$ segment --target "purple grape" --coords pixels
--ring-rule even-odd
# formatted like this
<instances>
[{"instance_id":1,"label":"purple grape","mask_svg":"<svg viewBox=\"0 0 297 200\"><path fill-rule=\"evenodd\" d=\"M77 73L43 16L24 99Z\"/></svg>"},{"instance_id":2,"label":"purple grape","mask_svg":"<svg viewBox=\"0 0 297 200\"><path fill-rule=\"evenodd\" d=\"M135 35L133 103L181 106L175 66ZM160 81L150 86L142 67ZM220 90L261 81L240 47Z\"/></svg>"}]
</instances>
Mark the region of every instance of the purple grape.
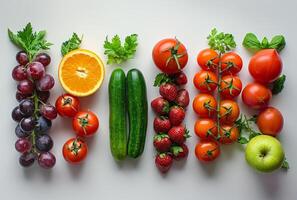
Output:
<instances>
[{"instance_id":1,"label":"purple grape","mask_svg":"<svg viewBox=\"0 0 297 200\"><path fill-rule=\"evenodd\" d=\"M38 80L42 78L45 74L45 69L43 65L41 64L43 63L37 62L32 62L27 65L27 72L28 76L35 80Z\"/></svg>"},{"instance_id":2,"label":"purple grape","mask_svg":"<svg viewBox=\"0 0 297 200\"><path fill-rule=\"evenodd\" d=\"M41 102L46 103L48 100L50 96L50 92L48 91L37 91L37 95L40 101L43 101Z\"/></svg>"},{"instance_id":3,"label":"purple grape","mask_svg":"<svg viewBox=\"0 0 297 200\"><path fill-rule=\"evenodd\" d=\"M48 66L50 64L51 60L50 56L48 54L44 53L40 53L36 56L35 61L37 61L43 64L44 67Z\"/></svg>"},{"instance_id":4,"label":"purple grape","mask_svg":"<svg viewBox=\"0 0 297 200\"><path fill-rule=\"evenodd\" d=\"M53 142L52 138L48 135L41 135L39 136L38 136L35 142L35 145L37 149L41 152L48 152L53 146Z\"/></svg>"},{"instance_id":5,"label":"purple grape","mask_svg":"<svg viewBox=\"0 0 297 200\"><path fill-rule=\"evenodd\" d=\"M27 95L31 95L32 94L34 89L34 85L32 81L25 79L27 80L20 81L17 86L18 91L23 94Z\"/></svg>"},{"instance_id":6,"label":"purple grape","mask_svg":"<svg viewBox=\"0 0 297 200\"><path fill-rule=\"evenodd\" d=\"M26 152L24 153L20 156L19 161L20 165L24 167L30 167L34 162L36 158L36 154L35 154L31 152Z\"/></svg>"},{"instance_id":7,"label":"purple grape","mask_svg":"<svg viewBox=\"0 0 297 200\"><path fill-rule=\"evenodd\" d=\"M21 101L19 105L19 108L21 112L26 117L32 116L34 112L34 104L32 100L30 99L25 99Z\"/></svg>"},{"instance_id":8,"label":"purple grape","mask_svg":"<svg viewBox=\"0 0 297 200\"><path fill-rule=\"evenodd\" d=\"M51 128L52 124L51 120L49 120L41 116L41 117L38 118L35 128L35 131L39 134L46 134L49 130Z\"/></svg>"},{"instance_id":9,"label":"purple grape","mask_svg":"<svg viewBox=\"0 0 297 200\"><path fill-rule=\"evenodd\" d=\"M27 79L28 75L27 76L26 68L24 66L20 65L19 65L15 67L14 68L12 72L12 78L17 81L21 81Z\"/></svg>"},{"instance_id":10,"label":"purple grape","mask_svg":"<svg viewBox=\"0 0 297 200\"><path fill-rule=\"evenodd\" d=\"M21 51L17 53L16 58L17 62L20 64L25 66L29 61L29 59L27 53L25 51Z\"/></svg>"},{"instance_id":11,"label":"purple grape","mask_svg":"<svg viewBox=\"0 0 297 200\"><path fill-rule=\"evenodd\" d=\"M18 106L14 108L11 114L13 120L17 122L20 122L24 117L24 115L21 111L19 107L20 106Z\"/></svg>"},{"instance_id":12,"label":"purple grape","mask_svg":"<svg viewBox=\"0 0 297 200\"><path fill-rule=\"evenodd\" d=\"M51 75L47 74L46 75L41 78L41 79L36 82L36 86L39 91L48 91L53 88L53 87L55 83L54 79Z\"/></svg>"},{"instance_id":13,"label":"purple grape","mask_svg":"<svg viewBox=\"0 0 297 200\"><path fill-rule=\"evenodd\" d=\"M16 93L16 100L19 102L31 96L29 95L31 94L27 95L29 94L23 94L18 91Z\"/></svg>"},{"instance_id":14,"label":"purple grape","mask_svg":"<svg viewBox=\"0 0 297 200\"><path fill-rule=\"evenodd\" d=\"M22 138L20 139L18 139L15 144L15 147L18 152L23 153L28 151L31 150L32 145L30 141L28 139Z\"/></svg>"},{"instance_id":15,"label":"purple grape","mask_svg":"<svg viewBox=\"0 0 297 200\"><path fill-rule=\"evenodd\" d=\"M52 120L56 118L57 116L57 111L55 107L49 104L43 104L42 106L41 104L40 112L42 116L50 120Z\"/></svg>"},{"instance_id":16,"label":"purple grape","mask_svg":"<svg viewBox=\"0 0 297 200\"><path fill-rule=\"evenodd\" d=\"M26 132L22 131L19 124L18 124L15 129L15 133L18 138L24 138L28 137L31 133L32 132Z\"/></svg>"},{"instance_id":17,"label":"purple grape","mask_svg":"<svg viewBox=\"0 0 297 200\"><path fill-rule=\"evenodd\" d=\"M25 132L29 132L33 131L34 127L35 129L35 123L36 125L34 118L32 117L27 117L29 118L24 118L20 121L19 125L20 123L20 126L21 130Z\"/></svg>"},{"instance_id":18,"label":"purple grape","mask_svg":"<svg viewBox=\"0 0 297 200\"><path fill-rule=\"evenodd\" d=\"M50 169L50 168L54 167L55 163L56 163L56 159L54 155L50 152L43 152L45 153L41 153L38 158L38 162L39 166L46 169Z\"/></svg>"}]
</instances>

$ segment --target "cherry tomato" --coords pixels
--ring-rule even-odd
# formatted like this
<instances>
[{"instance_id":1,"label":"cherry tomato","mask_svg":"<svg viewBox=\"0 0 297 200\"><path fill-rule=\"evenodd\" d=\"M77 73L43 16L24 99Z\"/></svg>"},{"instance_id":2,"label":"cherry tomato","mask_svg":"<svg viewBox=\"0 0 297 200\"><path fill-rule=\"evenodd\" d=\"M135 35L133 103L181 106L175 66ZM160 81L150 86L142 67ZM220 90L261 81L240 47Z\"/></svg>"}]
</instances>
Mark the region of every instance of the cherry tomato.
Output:
<instances>
[{"instance_id":1,"label":"cherry tomato","mask_svg":"<svg viewBox=\"0 0 297 200\"><path fill-rule=\"evenodd\" d=\"M232 144L232 143L237 141L239 137L239 131L237 127L235 126L226 125L222 125L219 132L220 136L219 142L223 144Z\"/></svg>"},{"instance_id":2,"label":"cherry tomato","mask_svg":"<svg viewBox=\"0 0 297 200\"><path fill-rule=\"evenodd\" d=\"M60 96L59 96L56 101L55 106L59 115L63 117L74 117L76 113L77 113L79 109L80 103L78 98L73 96L69 94L64 94Z\"/></svg>"},{"instance_id":3,"label":"cherry tomato","mask_svg":"<svg viewBox=\"0 0 297 200\"><path fill-rule=\"evenodd\" d=\"M216 74L210 71L209 71L202 70L197 73L196 73L194 77L193 82L196 88L202 92L212 92L216 89L218 80Z\"/></svg>"},{"instance_id":4,"label":"cherry tomato","mask_svg":"<svg viewBox=\"0 0 297 200\"><path fill-rule=\"evenodd\" d=\"M218 54L215 50L211 49L205 49L201 51L200 51L197 57L197 62L200 67L205 70L215 71L219 62L218 55Z\"/></svg>"},{"instance_id":5,"label":"cherry tomato","mask_svg":"<svg viewBox=\"0 0 297 200\"><path fill-rule=\"evenodd\" d=\"M72 124L74 130L78 136L82 137L86 137L93 136L96 132L99 126L99 121L97 117L93 112L89 111L81 111L77 113L73 119Z\"/></svg>"},{"instance_id":6,"label":"cherry tomato","mask_svg":"<svg viewBox=\"0 0 297 200\"><path fill-rule=\"evenodd\" d=\"M195 122L195 126L194 127L195 133L198 137L202 139L215 138L217 137L217 128L216 123L213 119L207 118L200 118Z\"/></svg>"},{"instance_id":7,"label":"cherry tomato","mask_svg":"<svg viewBox=\"0 0 297 200\"><path fill-rule=\"evenodd\" d=\"M229 52L224 54L223 54L221 58L222 66L221 64L221 69L224 75L226 75L230 74L234 75L241 71L243 64L242 60L240 56L234 52Z\"/></svg>"},{"instance_id":8,"label":"cherry tomato","mask_svg":"<svg viewBox=\"0 0 297 200\"><path fill-rule=\"evenodd\" d=\"M283 124L284 120L282 115L280 111L277 109L273 107L269 107L264 110L260 112L257 118L257 125L259 129L262 133L267 135L276 136L279 134L283 127Z\"/></svg>"},{"instance_id":9,"label":"cherry tomato","mask_svg":"<svg viewBox=\"0 0 297 200\"><path fill-rule=\"evenodd\" d=\"M214 115L216 111L216 108L217 104L215 99L212 95L208 94L198 94L195 98L193 102L193 108L196 113L201 117L210 117Z\"/></svg>"},{"instance_id":10,"label":"cherry tomato","mask_svg":"<svg viewBox=\"0 0 297 200\"><path fill-rule=\"evenodd\" d=\"M240 93L242 89L242 83L239 77L238 76L226 75L227 76L223 76L221 82L220 86L221 94L224 99L232 99L238 96Z\"/></svg>"},{"instance_id":11,"label":"cherry tomato","mask_svg":"<svg viewBox=\"0 0 297 200\"><path fill-rule=\"evenodd\" d=\"M196 145L195 150L195 154L198 160L202 161L206 161L207 162L215 160L220 154L220 149L219 145L216 141L212 140L202 140Z\"/></svg>"},{"instance_id":12,"label":"cherry tomato","mask_svg":"<svg viewBox=\"0 0 297 200\"><path fill-rule=\"evenodd\" d=\"M252 77L258 82L266 84L266 83L270 83L277 79L278 78L282 71L282 62L280 57L278 53L275 49L263 49L265 50L261 50L254 55L251 59L249 63L249 71Z\"/></svg>"},{"instance_id":13,"label":"cherry tomato","mask_svg":"<svg viewBox=\"0 0 297 200\"><path fill-rule=\"evenodd\" d=\"M250 107L254 109L261 109L267 107L272 96L272 94L270 90L266 87L261 84L257 83L250 83L243 89L242 94L242 99L245 104Z\"/></svg>"},{"instance_id":14,"label":"cherry tomato","mask_svg":"<svg viewBox=\"0 0 297 200\"><path fill-rule=\"evenodd\" d=\"M64 144L62 152L63 154L64 159L68 162L73 164L77 164L84 160L86 157L88 152L88 148L87 144L81 139L79 138L71 138Z\"/></svg>"},{"instance_id":15,"label":"cherry tomato","mask_svg":"<svg viewBox=\"0 0 297 200\"><path fill-rule=\"evenodd\" d=\"M231 100L222 100L220 103L220 109L219 113L220 117L220 122L224 124L233 124L237 119L239 117L240 111L238 104L235 101Z\"/></svg>"},{"instance_id":16,"label":"cherry tomato","mask_svg":"<svg viewBox=\"0 0 297 200\"><path fill-rule=\"evenodd\" d=\"M167 74L173 74L177 73L186 66L188 59L188 55L185 46L176 39L171 38L167 38L160 41L154 46L152 54L153 59L156 66L163 72Z\"/></svg>"}]
</instances>

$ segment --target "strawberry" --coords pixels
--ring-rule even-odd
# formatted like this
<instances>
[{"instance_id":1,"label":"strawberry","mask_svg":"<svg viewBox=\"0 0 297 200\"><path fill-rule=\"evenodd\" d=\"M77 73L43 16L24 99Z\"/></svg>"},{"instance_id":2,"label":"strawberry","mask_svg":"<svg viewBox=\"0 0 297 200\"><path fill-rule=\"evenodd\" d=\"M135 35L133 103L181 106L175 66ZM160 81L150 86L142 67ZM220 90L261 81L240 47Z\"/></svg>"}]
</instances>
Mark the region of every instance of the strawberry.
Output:
<instances>
[{"instance_id":1,"label":"strawberry","mask_svg":"<svg viewBox=\"0 0 297 200\"><path fill-rule=\"evenodd\" d=\"M186 126L180 125L179 126L175 126L170 129L168 133L168 135L172 141L172 142L176 143L180 145L184 143L189 136L190 138L189 133L189 131L184 127Z\"/></svg>"},{"instance_id":2,"label":"strawberry","mask_svg":"<svg viewBox=\"0 0 297 200\"><path fill-rule=\"evenodd\" d=\"M183 108L179 106L174 106L170 108L169 115L169 119L170 121L172 126L176 126L181 124L185 117L185 112Z\"/></svg>"},{"instance_id":3,"label":"strawberry","mask_svg":"<svg viewBox=\"0 0 297 200\"><path fill-rule=\"evenodd\" d=\"M180 160L187 157L189 152L187 145L183 144L179 145L181 146L175 145L171 147L171 151L173 156L173 159L178 160Z\"/></svg>"},{"instance_id":4,"label":"strawberry","mask_svg":"<svg viewBox=\"0 0 297 200\"><path fill-rule=\"evenodd\" d=\"M184 72L178 72L180 73L176 74L175 79L175 83L178 85L185 85L187 82L187 77Z\"/></svg>"},{"instance_id":5,"label":"strawberry","mask_svg":"<svg viewBox=\"0 0 297 200\"><path fill-rule=\"evenodd\" d=\"M177 88L175 84L169 83L164 83L160 85L159 92L162 97L169 101L174 101L176 99L177 95Z\"/></svg>"},{"instance_id":6,"label":"strawberry","mask_svg":"<svg viewBox=\"0 0 297 200\"><path fill-rule=\"evenodd\" d=\"M189 100L190 102L189 95L189 94L187 90L185 89L180 89L178 92L176 100L175 99L176 104L180 106L185 108L186 107L189 105Z\"/></svg>"},{"instance_id":7,"label":"strawberry","mask_svg":"<svg viewBox=\"0 0 297 200\"><path fill-rule=\"evenodd\" d=\"M154 129L157 133L160 132L166 133L170 130L171 126L170 120L166 117L162 116L158 116L156 117L155 118L153 124L154 125Z\"/></svg>"},{"instance_id":8,"label":"strawberry","mask_svg":"<svg viewBox=\"0 0 297 200\"><path fill-rule=\"evenodd\" d=\"M155 99L151 102L151 106L154 111L158 114L163 115L167 114L169 111L169 102L163 98L161 97L159 97Z\"/></svg>"},{"instance_id":9,"label":"strawberry","mask_svg":"<svg viewBox=\"0 0 297 200\"><path fill-rule=\"evenodd\" d=\"M166 173L170 168L172 166L173 160L172 156L168 155L170 154L164 153L163 153L156 155L155 162L155 163L157 167L162 173Z\"/></svg>"},{"instance_id":10,"label":"strawberry","mask_svg":"<svg viewBox=\"0 0 297 200\"><path fill-rule=\"evenodd\" d=\"M168 135L166 134L158 134L154 136L154 143L153 141L154 146L158 152L166 152L170 151L170 150L172 143Z\"/></svg>"}]
</instances>

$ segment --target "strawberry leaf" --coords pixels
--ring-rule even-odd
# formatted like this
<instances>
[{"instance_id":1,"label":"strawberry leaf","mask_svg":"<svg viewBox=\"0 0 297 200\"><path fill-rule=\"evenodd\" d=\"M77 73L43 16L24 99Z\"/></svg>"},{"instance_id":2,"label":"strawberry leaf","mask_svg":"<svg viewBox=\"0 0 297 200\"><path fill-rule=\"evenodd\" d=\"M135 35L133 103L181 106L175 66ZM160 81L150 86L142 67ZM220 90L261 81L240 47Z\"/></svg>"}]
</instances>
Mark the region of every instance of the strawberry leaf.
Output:
<instances>
[{"instance_id":1,"label":"strawberry leaf","mask_svg":"<svg viewBox=\"0 0 297 200\"><path fill-rule=\"evenodd\" d=\"M153 86L159 86L164 83L172 83L173 81L167 74L163 73L159 73L155 78L155 80Z\"/></svg>"}]
</instances>

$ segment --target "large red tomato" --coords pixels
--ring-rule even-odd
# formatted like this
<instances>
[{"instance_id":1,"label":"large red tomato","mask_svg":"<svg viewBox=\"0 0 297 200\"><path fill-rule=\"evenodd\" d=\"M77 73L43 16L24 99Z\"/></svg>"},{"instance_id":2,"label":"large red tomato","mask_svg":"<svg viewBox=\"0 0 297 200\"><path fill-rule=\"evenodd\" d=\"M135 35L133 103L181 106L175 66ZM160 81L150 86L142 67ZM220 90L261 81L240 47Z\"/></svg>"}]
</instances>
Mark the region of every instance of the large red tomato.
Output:
<instances>
[{"instance_id":1,"label":"large red tomato","mask_svg":"<svg viewBox=\"0 0 297 200\"><path fill-rule=\"evenodd\" d=\"M188 59L188 55L185 46L176 39L171 38L167 38L160 41L154 46L152 54L153 59L156 66L163 72L167 74L173 74L177 73L186 66Z\"/></svg>"},{"instance_id":2,"label":"large red tomato","mask_svg":"<svg viewBox=\"0 0 297 200\"><path fill-rule=\"evenodd\" d=\"M257 82L264 83L270 83L277 79L281 73L282 71L282 62L280 57L278 53L275 49L263 49L265 50L261 50L254 55L251 59L249 65L249 71L251 75Z\"/></svg>"},{"instance_id":3,"label":"large red tomato","mask_svg":"<svg viewBox=\"0 0 297 200\"><path fill-rule=\"evenodd\" d=\"M261 84L257 83L250 83L243 89L242 94L242 99L245 104L250 107L254 109L261 109L267 107L272 96L272 94L270 90L268 88Z\"/></svg>"}]
</instances>

